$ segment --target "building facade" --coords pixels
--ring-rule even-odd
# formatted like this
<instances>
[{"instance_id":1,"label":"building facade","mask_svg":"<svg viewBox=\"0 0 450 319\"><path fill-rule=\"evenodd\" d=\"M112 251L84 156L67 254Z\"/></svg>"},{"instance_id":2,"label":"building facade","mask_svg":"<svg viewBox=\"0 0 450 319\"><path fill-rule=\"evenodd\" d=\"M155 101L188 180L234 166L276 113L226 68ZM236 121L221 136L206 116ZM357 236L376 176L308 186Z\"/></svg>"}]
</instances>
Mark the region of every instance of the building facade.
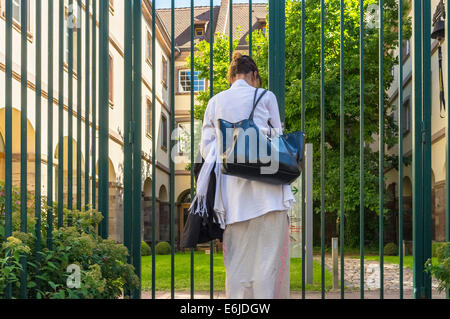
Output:
<instances>
[{"instance_id":1,"label":"building facade","mask_svg":"<svg viewBox=\"0 0 450 319\"><path fill-rule=\"evenodd\" d=\"M148 198L152 196L151 181L155 177L157 192L158 215L164 216L168 215L169 165L169 157L167 147L169 142L168 121L170 117L170 103L168 78L170 62L170 37L158 17L156 23L156 46L155 51L156 61L149 60L148 49L142 45L142 152L143 170L142 174L143 190L142 201L144 209L148 209ZM50 155L53 159L53 199L57 200L58 170L58 120L59 99L58 84L60 69L58 65L58 49L62 44L58 42L59 22L58 18L59 2L54 1L53 10L53 59L53 99L52 104L54 119L53 123L48 123L48 51L48 1L42 1L42 61L41 132L42 166L41 185L35 185L34 173L36 124L35 97L36 93L36 60L36 41L35 37L36 23L36 9L34 1L28 1L27 80L27 133L28 171L27 176L28 190L32 192L39 186L43 196L47 196L47 164ZM124 1L110 1L109 24L109 142L109 237L119 241L123 240L123 194L124 95ZM85 1L82 1L81 18L77 7L69 8L69 1L65 0L65 29L69 18L73 16L75 26L73 34L73 113L69 114L68 82L69 78L68 55L68 32L66 32L64 47L65 52L63 76L64 86L64 202L67 203L68 179L68 146L71 142L73 146L73 207L76 207L77 143L81 144L82 203L84 203L84 161L91 161L93 150L91 144L89 154L85 154L85 128L87 124L97 136L96 158L98 159L98 125L92 122L92 106L88 118L85 115L85 81L92 81L92 77L87 80L84 74L86 64L85 53L85 18L86 10ZM13 5L13 81L12 85L13 109L12 121L13 185L20 186L20 161L21 73L21 8L20 1L12 1ZM1 36L0 47L0 142L0 182L5 179L5 156L4 152L5 122L5 56L5 37ZM143 0L142 43L146 43L147 34L152 32L151 5L149 0ZM6 35L5 0L0 0L0 34ZM156 139L156 176L151 176L152 137ZM152 63L156 64L156 103L152 106ZM80 105L82 118L81 139L77 141L77 130L76 126L78 105ZM97 21L93 21L92 1L90 1L90 26L96 25L98 41L99 27L97 6ZM82 61L77 61L77 37L82 37ZM152 108L155 108L156 120L155 137L151 133L151 120ZM69 141L68 126L69 115L74 124L72 141ZM53 130L53 139L48 138L47 129L50 124ZM77 101L77 89L80 85L82 89L81 101ZM96 101L91 95L90 106L95 102L98 110L98 87ZM97 81L99 72L99 52L97 43ZM77 74L77 63L81 63L82 74ZM47 153L47 143L51 143L52 154ZM98 177L98 168L94 177L90 174L91 180ZM91 55L93 46L91 33ZM90 63L91 75L93 69Z\"/></svg>"},{"instance_id":2,"label":"building facade","mask_svg":"<svg viewBox=\"0 0 450 319\"><path fill-rule=\"evenodd\" d=\"M446 121L449 113L441 109L440 96L439 69L438 48L440 44L442 49L444 78L445 80L449 74L444 74L448 64L447 39L438 40L432 38L431 51L431 95L432 99L431 114L431 130L432 185L432 239L436 241L445 241L445 191L446 169ZM413 45L412 38L403 40L403 59L402 63L404 76L402 80L403 98L401 105L404 115L403 143L404 151L403 156L407 162L411 163L412 147L412 56ZM388 204L393 214L386 234L393 242L398 236L398 226L395 222L398 212L399 180L397 168L385 171L385 185L387 189L387 196L392 200ZM404 232L405 240L412 240L412 164L405 164L403 168L404 174L403 178L404 218ZM392 71L394 75L394 81L388 92L391 115L398 123L399 91L399 70L397 65ZM398 156L398 144L391 148L385 147L386 154ZM432 14L433 16L440 0L431 0ZM444 92L447 92L448 88L444 79ZM412 9L407 15L412 16Z\"/></svg>"}]
</instances>

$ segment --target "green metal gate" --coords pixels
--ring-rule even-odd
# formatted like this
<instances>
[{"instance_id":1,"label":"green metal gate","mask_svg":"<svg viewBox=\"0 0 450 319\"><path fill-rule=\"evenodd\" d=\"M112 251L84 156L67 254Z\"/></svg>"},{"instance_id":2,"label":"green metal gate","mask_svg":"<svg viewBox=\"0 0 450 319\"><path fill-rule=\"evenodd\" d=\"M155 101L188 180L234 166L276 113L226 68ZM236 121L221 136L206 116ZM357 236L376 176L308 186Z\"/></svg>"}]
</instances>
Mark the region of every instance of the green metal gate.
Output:
<instances>
[{"instance_id":1,"label":"green metal gate","mask_svg":"<svg viewBox=\"0 0 450 319\"><path fill-rule=\"evenodd\" d=\"M79 209L90 204L104 215L98 231L103 238L108 238L109 186L109 78L109 26L110 0L68 0L69 16L73 15L82 27L77 27L77 44L73 45L74 29L65 16L66 1L48 1L48 12L42 12L42 0L31 1L35 9L35 102L36 124L35 147L35 185L41 185L41 148L47 146L47 205L51 207L56 201L58 227L71 223L71 219L63 220L63 206ZM414 298L431 298L431 277L424 272L424 264L431 255L431 15L430 0L412 1L413 23L413 110L412 114L413 158L413 214ZM140 278L141 271L142 115L142 7L144 1L151 6L152 36L152 61L156 61L156 0L124 0L124 52L123 185L124 243L130 253L129 260ZM5 42L5 123L5 201L6 205L5 238L12 235L12 168L13 53L13 31L17 24L12 18L17 1L5 0L5 35L1 37ZM276 93L283 123L285 107L285 77L285 1L269 0L269 89ZM316 0L320 7L320 66L320 124L321 140L320 175L321 187L320 194L322 298L325 298L325 150L326 144L325 119L328 115L325 103L325 38L324 27L327 17L327 0ZM340 0L340 163L340 233L341 297L344 298L344 226L345 218L344 195L345 73L346 67L344 63L345 1ZM360 0L360 181L360 220L361 298L364 298L364 201L364 114L365 109L364 90L364 46L365 0ZM21 107L21 131L20 154L28 154L27 146L28 72L28 25L30 10L28 0L20 0L21 61L20 66ZM384 298L383 228L384 188L384 88L379 84L379 207L380 298ZM308 136L305 124L305 105L308 88L305 83L305 62L309 57L305 55L305 23L308 18L305 1L301 1L301 44L301 90L298 101L302 116L298 120ZM171 0L170 132L175 130L175 0ZM27 156L20 156L20 195L21 231L27 231ZM36 186L35 196L36 238L41 238L41 223L47 223L47 246L52 246L53 215L48 213L46 221L41 219L41 190ZM170 243L175 248L175 164L170 160ZM403 154L403 67L399 67L399 123L398 140L399 154ZM68 159L76 155L76 181L73 177L72 161L68 160L67 201L64 197L65 116L67 112ZM377 5L381 13L379 23L379 83L383 84L383 26L384 0L379 0ZM399 243L403 241L403 163L399 160ZM403 1L398 1L398 27L399 61L403 61ZM190 160L194 164L194 85L190 86L191 149ZM156 283L155 227L152 227L152 298L156 297ZM450 241L450 183L446 179L446 241ZM195 57L194 38L194 12L195 0L191 0L190 56L193 62ZM302 298L306 297L305 286L305 237L302 231ZM41 132L46 129L48 141L58 134L58 154L54 153L54 144L41 145ZM175 252L171 249L171 297L175 298ZM47 40L47 63L43 64L42 27L45 23L48 27ZM156 178L152 178L152 226L156 221ZM403 298L403 249L399 244L400 268L399 298ZM210 246L210 298L214 297L213 266L213 242ZM214 32L212 27L209 35L210 51L210 78L213 79L213 62ZM20 298L27 298L26 275L26 260L22 259L23 271ZM156 105L156 62L152 66L152 105ZM194 299L194 250L191 250L190 293ZM47 95L43 95L42 76L42 65L48 66ZM156 140L152 138L152 176L156 177ZM82 126L84 121L85 157L83 177L81 151ZM53 161L55 154L58 158L58 183L54 186ZM305 228L305 187L302 187L302 229ZM57 133L54 129L53 103L58 103ZM152 137L156 135L155 108L152 108ZM446 171L450 171L449 156L449 139L447 134ZM77 109L74 111L74 77L77 82ZM73 150L74 128L73 117L76 117L76 133L77 149ZM232 54L233 25L230 21L230 59ZM141 298L141 289L126 293L135 298ZM249 25L252 29L252 0L249 0ZM47 113L47 128L41 126L41 114ZM59 47L57 61L53 55L55 38ZM214 20L213 8L214 1L210 0L210 22ZM194 194L194 177L191 169L191 199ZM229 20L233 20L233 1L230 0ZM190 82L194 83L194 63L191 63ZM169 159L175 143L171 138L168 153ZM42 95L48 99L47 109L42 107ZM249 54L252 55L252 32L249 36ZM59 30L53 28L55 20L59 21ZM212 97L214 84L211 80L209 87ZM53 76L55 69L58 74L58 83ZM450 41L447 40L447 52L450 52ZM67 79L63 76L66 67L68 74ZM66 31L68 37L67 46L65 41ZM74 52L77 62L74 68ZM67 110L64 104L67 94ZM57 199L52 196L54 188ZM306 181L302 175L302 186ZM447 18L446 29L450 26ZM85 40L83 45L81 32ZM54 17L55 8L58 16Z\"/></svg>"}]
</instances>

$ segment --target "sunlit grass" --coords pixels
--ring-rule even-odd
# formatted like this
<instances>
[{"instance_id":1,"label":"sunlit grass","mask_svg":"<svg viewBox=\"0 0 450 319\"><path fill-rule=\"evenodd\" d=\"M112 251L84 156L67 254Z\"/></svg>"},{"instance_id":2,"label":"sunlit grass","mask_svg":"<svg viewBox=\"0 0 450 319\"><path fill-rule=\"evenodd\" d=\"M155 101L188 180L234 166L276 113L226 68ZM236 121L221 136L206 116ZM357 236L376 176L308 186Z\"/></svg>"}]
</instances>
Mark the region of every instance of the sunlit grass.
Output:
<instances>
[{"instance_id":1,"label":"sunlit grass","mask_svg":"<svg viewBox=\"0 0 450 319\"><path fill-rule=\"evenodd\" d=\"M191 283L191 252L175 253L175 263L174 282L176 291L190 291ZM210 287L210 256L202 252L195 252L194 257L194 291L209 291ZM171 287L171 255L157 255L155 259L155 289L158 291L170 291ZM214 272L214 291L225 291L225 270L222 253L213 254ZM152 256L142 257L142 289L148 291L152 289ZM301 290L301 259L297 258L291 258L291 290ZM306 290L311 291L321 291L321 270L320 263L314 261L313 266L313 285L306 285ZM328 291L332 286L332 276L330 272L325 269L325 287Z\"/></svg>"}]
</instances>

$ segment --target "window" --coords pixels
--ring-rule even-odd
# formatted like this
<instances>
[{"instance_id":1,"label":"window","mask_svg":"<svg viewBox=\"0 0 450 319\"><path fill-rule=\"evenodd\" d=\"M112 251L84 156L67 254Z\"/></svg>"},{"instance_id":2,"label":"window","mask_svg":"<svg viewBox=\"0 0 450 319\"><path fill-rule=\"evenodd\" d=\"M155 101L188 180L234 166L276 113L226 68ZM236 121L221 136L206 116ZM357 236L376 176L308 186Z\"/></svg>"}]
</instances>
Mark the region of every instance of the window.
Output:
<instances>
[{"instance_id":1,"label":"window","mask_svg":"<svg viewBox=\"0 0 450 319\"><path fill-rule=\"evenodd\" d=\"M410 99L408 99L408 100L404 102L403 107L403 134L405 134L409 132L410 131L411 117L411 112Z\"/></svg>"},{"instance_id":2,"label":"window","mask_svg":"<svg viewBox=\"0 0 450 319\"><path fill-rule=\"evenodd\" d=\"M178 133L177 142L177 146L178 154L182 155L183 154L189 154L190 150L190 123L178 123L177 128L178 128L177 133Z\"/></svg>"},{"instance_id":3,"label":"window","mask_svg":"<svg viewBox=\"0 0 450 319\"><path fill-rule=\"evenodd\" d=\"M166 151L167 149L168 141L168 128L167 117L164 115L162 115L161 118L161 148Z\"/></svg>"},{"instance_id":4,"label":"window","mask_svg":"<svg viewBox=\"0 0 450 319\"><path fill-rule=\"evenodd\" d=\"M204 34L204 27L202 26L196 26L195 29L195 36L203 36Z\"/></svg>"},{"instance_id":5,"label":"window","mask_svg":"<svg viewBox=\"0 0 450 319\"><path fill-rule=\"evenodd\" d=\"M150 99L147 99L146 112L146 134L151 137L152 135L152 103Z\"/></svg>"},{"instance_id":6,"label":"window","mask_svg":"<svg viewBox=\"0 0 450 319\"><path fill-rule=\"evenodd\" d=\"M168 67L168 63L164 56L162 56L162 82L165 87L167 87L167 79Z\"/></svg>"},{"instance_id":7,"label":"window","mask_svg":"<svg viewBox=\"0 0 450 319\"><path fill-rule=\"evenodd\" d=\"M191 71L189 70L180 70L179 73L179 92L190 92L191 90ZM200 72L195 70L194 75L194 92L205 91L205 80L203 79L199 79L199 76Z\"/></svg>"},{"instance_id":8,"label":"window","mask_svg":"<svg viewBox=\"0 0 450 319\"><path fill-rule=\"evenodd\" d=\"M109 101L112 106L114 99L114 74L113 59L111 55L109 55L108 67L109 71Z\"/></svg>"},{"instance_id":9,"label":"window","mask_svg":"<svg viewBox=\"0 0 450 319\"><path fill-rule=\"evenodd\" d=\"M410 44L410 40L408 39L409 40L405 40L403 44L403 58L406 59L410 54L410 49L411 51Z\"/></svg>"},{"instance_id":10,"label":"window","mask_svg":"<svg viewBox=\"0 0 450 319\"><path fill-rule=\"evenodd\" d=\"M77 57L77 46L78 28L74 27L75 28L70 28L73 32L72 42L73 68L73 72L75 73L78 64ZM66 14L65 18L66 18L65 24L66 28L65 42L64 47L65 45L65 63L68 68L69 60L69 50L68 46L69 40L69 26L68 28L69 19L69 15L66 7ZM76 26L77 24L76 17L72 15L70 16L74 19L73 21L73 25Z\"/></svg>"},{"instance_id":11,"label":"window","mask_svg":"<svg viewBox=\"0 0 450 319\"><path fill-rule=\"evenodd\" d=\"M21 23L21 0L12 0L12 12L13 24L16 24L17 27L20 27ZM27 30L29 33L31 29L30 20L30 1L28 1L27 26ZM1 0L0 3L0 9L3 9L3 15L6 15L4 7L5 5L4 1L6 0Z\"/></svg>"},{"instance_id":12,"label":"window","mask_svg":"<svg viewBox=\"0 0 450 319\"><path fill-rule=\"evenodd\" d=\"M149 31L147 31L146 42L146 61L151 64L152 64L152 37Z\"/></svg>"}]
</instances>

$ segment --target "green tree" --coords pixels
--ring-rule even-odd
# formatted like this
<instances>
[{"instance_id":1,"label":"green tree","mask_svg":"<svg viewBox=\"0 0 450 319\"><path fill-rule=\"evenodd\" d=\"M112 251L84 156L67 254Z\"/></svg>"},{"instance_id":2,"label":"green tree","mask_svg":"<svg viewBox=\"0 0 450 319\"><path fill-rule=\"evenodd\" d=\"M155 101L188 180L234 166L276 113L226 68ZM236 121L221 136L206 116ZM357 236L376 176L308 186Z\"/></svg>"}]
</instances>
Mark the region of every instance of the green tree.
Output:
<instances>
[{"instance_id":1,"label":"green tree","mask_svg":"<svg viewBox=\"0 0 450 319\"><path fill-rule=\"evenodd\" d=\"M359 245L359 182L360 113L359 0L346 0L344 16L345 114L345 197L344 204L346 218L345 222L346 242L349 246ZM325 150L325 209L327 213L339 214L340 196L339 190L340 104L340 0L327 0L325 6L325 41L324 45L325 61L325 133L326 143ZM365 116L364 120L365 160L365 198L366 220L375 222L366 224L367 239L374 240L377 235L376 219L379 207L378 196L378 152L374 152L369 146L375 142L373 137L379 133L379 29L375 28L365 28L364 41L364 67L365 89L364 94ZM320 0L305 1L306 10L305 29L305 72L305 121L307 142L314 144L314 196L316 212L320 212L320 134L321 130L320 119L320 37L321 33L320 14ZM301 2L297 0L287 0L286 5L286 109L285 130L289 132L301 129ZM399 63L395 50L398 45L398 8L397 0L385 0L383 14L384 45L383 84L384 92L391 86L394 79L391 73L392 68ZM227 88L226 75L228 64L228 36L218 35L214 49L214 95ZM253 37L255 60L260 69L264 88L268 83L268 33L255 31ZM396 110L396 105L389 105L389 96L384 94L385 143L390 146L397 141L397 127L390 113ZM197 44L197 51L194 65L202 77L209 80L209 43L202 41ZM202 92L198 97L194 115L201 120L209 98L209 92ZM404 14L404 38L409 38L411 34L411 20ZM395 166L399 159L385 155L385 168ZM377 4L377 0L366 0L364 4L366 13ZM409 2L404 0L405 12L408 12Z\"/></svg>"}]
</instances>

